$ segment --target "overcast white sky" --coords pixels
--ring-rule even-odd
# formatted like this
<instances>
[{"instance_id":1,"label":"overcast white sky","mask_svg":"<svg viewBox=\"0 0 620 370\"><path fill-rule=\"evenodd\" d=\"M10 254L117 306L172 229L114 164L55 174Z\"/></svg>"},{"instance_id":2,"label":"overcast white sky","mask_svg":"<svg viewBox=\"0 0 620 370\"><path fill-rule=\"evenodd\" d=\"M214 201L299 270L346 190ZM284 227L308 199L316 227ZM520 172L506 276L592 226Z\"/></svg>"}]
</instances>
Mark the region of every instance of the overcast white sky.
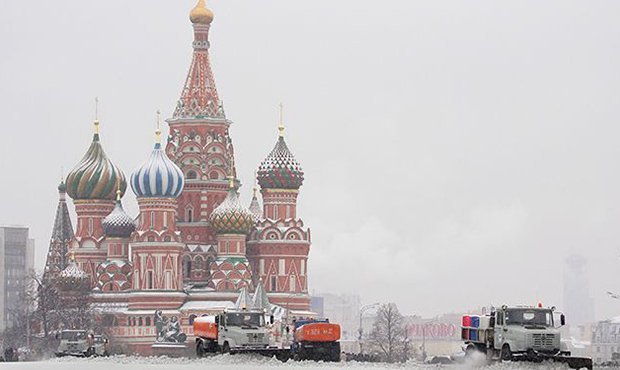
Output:
<instances>
[{"instance_id":1,"label":"overcast white sky","mask_svg":"<svg viewBox=\"0 0 620 370\"><path fill-rule=\"evenodd\" d=\"M598 319L620 314L620 302L606 298L605 290L620 290L620 177L618 169L620 125L620 1L523 1L208 0L216 15L211 34L213 68L228 117L235 122L232 130L245 199L249 199L254 170L276 142L278 102L286 104L287 141L307 173L300 197L299 214L314 232L310 260L311 290L360 293L365 302L396 301L404 312L429 316L494 303L562 304L563 257L573 253L588 255L591 287ZM151 152L156 109L170 117L190 64L192 31L187 14L196 1L121 1L34 0L0 2L0 110L2 119L0 223L29 225L36 240L38 268L43 266L55 211L61 166L67 171L79 161L91 141L94 97L99 96L102 139L108 155L129 175ZM134 215L138 209L131 193L123 202Z\"/></svg>"}]
</instances>

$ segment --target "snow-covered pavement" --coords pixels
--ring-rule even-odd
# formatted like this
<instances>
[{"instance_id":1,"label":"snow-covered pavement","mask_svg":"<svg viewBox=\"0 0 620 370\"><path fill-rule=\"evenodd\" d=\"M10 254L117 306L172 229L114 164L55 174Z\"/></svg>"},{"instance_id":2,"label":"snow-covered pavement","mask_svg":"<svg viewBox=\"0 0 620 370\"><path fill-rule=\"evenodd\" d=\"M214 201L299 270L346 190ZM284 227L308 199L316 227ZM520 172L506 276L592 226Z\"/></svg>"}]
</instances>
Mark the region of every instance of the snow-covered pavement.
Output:
<instances>
[{"instance_id":1,"label":"snow-covered pavement","mask_svg":"<svg viewBox=\"0 0 620 370\"><path fill-rule=\"evenodd\" d=\"M352 362L340 363L292 362L283 363L275 359L256 357L250 357L238 355L234 356L225 355L202 359L175 359L162 357L144 358L128 356L118 356L107 358L82 359L76 358L66 358L37 362L3 363L2 369L31 370L71 370L75 369L96 370L195 370L218 369L230 370L235 369L284 369L288 368L313 369L424 369L434 369L441 368L465 370L482 367L467 365L424 365L413 363L391 365L387 364L359 363ZM564 370L569 368L558 364L535 364L511 363L509 364L496 364L481 368L486 370L511 370L515 369L538 370Z\"/></svg>"}]
</instances>

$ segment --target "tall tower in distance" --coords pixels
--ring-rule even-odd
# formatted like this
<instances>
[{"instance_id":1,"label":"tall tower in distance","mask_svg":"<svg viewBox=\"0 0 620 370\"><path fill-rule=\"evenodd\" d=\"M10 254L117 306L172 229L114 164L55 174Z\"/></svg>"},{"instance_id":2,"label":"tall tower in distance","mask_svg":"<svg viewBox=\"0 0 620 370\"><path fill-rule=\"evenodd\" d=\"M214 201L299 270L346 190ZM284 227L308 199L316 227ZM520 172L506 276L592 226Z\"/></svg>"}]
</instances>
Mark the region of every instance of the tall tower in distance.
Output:
<instances>
[{"instance_id":1,"label":"tall tower in distance","mask_svg":"<svg viewBox=\"0 0 620 370\"><path fill-rule=\"evenodd\" d=\"M564 283L564 309L569 319L568 323L572 326L577 326L594 323L594 315L593 300L590 293L589 286L589 280L587 276L587 258L578 254L568 256L565 260Z\"/></svg>"},{"instance_id":2,"label":"tall tower in distance","mask_svg":"<svg viewBox=\"0 0 620 370\"><path fill-rule=\"evenodd\" d=\"M200 0L196 6L190 13L190 20L194 29L193 57L186 81L172 118L167 120L170 130L166 151L167 155L182 171L185 178L185 187L178 200L178 227L189 247L188 252L205 253L211 246L216 244L215 233L209 222L210 213L226 198L228 190L227 175L235 176L233 144L228 132L231 122L225 116L223 105L218 95L209 57L209 34L214 15L212 11L206 7L204 0ZM187 267L190 274L186 280L206 281L208 275L204 262L200 271Z\"/></svg>"}]
</instances>

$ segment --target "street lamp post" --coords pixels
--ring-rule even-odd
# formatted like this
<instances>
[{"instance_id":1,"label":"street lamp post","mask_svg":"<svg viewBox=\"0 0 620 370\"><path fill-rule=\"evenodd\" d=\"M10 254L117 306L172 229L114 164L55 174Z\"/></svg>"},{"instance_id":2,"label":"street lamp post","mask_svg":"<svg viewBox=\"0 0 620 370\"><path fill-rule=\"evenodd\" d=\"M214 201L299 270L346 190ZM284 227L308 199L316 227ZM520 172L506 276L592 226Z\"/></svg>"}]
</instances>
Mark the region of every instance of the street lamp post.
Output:
<instances>
[{"instance_id":1,"label":"street lamp post","mask_svg":"<svg viewBox=\"0 0 620 370\"><path fill-rule=\"evenodd\" d=\"M364 313L369 310L375 308L380 305L378 304L380 303L375 303L367 305L361 307L360 309L359 320L359 330L358 328L359 336L358 338L359 342L359 353L363 355L362 339L363 341L363 323L362 321Z\"/></svg>"}]
</instances>

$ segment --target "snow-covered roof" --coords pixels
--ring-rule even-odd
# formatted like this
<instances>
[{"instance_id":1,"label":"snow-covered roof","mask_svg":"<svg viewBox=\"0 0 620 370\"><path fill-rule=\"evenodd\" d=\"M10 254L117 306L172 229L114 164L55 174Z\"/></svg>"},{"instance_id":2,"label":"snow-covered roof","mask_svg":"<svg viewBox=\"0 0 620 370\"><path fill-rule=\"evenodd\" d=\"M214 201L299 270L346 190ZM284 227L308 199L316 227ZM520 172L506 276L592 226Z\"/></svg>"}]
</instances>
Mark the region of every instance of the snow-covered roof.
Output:
<instances>
[{"instance_id":1,"label":"snow-covered roof","mask_svg":"<svg viewBox=\"0 0 620 370\"><path fill-rule=\"evenodd\" d=\"M235 304L230 301L188 301L178 310L182 311L197 310L213 310L229 308L234 308Z\"/></svg>"},{"instance_id":2,"label":"snow-covered roof","mask_svg":"<svg viewBox=\"0 0 620 370\"><path fill-rule=\"evenodd\" d=\"M314 317L318 316L318 313L310 311L298 310L291 310L290 313L291 316L303 316Z\"/></svg>"},{"instance_id":3,"label":"snow-covered roof","mask_svg":"<svg viewBox=\"0 0 620 370\"><path fill-rule=\"evenodd\" d=\"M128 303L110 302L106 302L104 303L93 303L92 307L94 311L105 313L125 313L128 309Z\"/></svg>"}]
</instances>

